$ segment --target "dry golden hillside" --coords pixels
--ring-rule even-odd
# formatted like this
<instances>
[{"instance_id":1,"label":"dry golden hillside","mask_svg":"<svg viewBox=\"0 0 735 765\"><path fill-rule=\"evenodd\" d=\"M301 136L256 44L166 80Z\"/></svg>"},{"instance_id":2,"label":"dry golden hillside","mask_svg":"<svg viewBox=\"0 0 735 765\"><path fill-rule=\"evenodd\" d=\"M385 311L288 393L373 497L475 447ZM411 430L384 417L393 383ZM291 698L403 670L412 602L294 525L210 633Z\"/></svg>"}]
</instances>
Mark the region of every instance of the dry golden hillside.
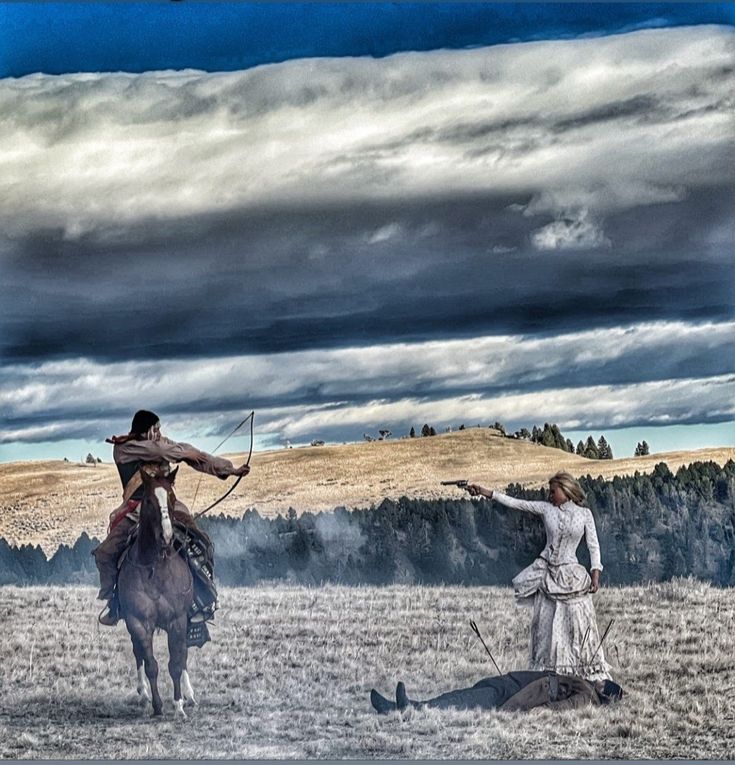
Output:
<instances>
[{"instance_id":1,"label":"dry golden hillside","mask_svg":"<svg viewBox=\"0 0 735 765\"><path fill-rule=\"evenodd\" d=\"M657 462L665 461L672 470L698 460L713 460L721 464L735 456L735 447L664 453L607 461L589 460L557 450L504 437L490 428L476 428L424 438L278 450L254 453L251 463L252 472L214 512L236 515L253 506L263 515L274 515L293 507L298 511L331 509L337 506L364 507L386 498L462 496L461 490L439 486L439 480L468 478L492 487L505 487L510 481L538 487L556 470L565 469L576 475L610 476L649 471ZM121 491L114 464L82 465L60 461L37 461L0 464L0 535L15 544L41 544L47 552L53 552L60 543L73 543L83 530L100 538L105 532L109 512L119 504ZM226 482L204 476L183 465L177 478L178 496L197 512L222 495L233 478ZM243 455L229 455L236 465L245 460Z\"/></svg>"}]
</instances>

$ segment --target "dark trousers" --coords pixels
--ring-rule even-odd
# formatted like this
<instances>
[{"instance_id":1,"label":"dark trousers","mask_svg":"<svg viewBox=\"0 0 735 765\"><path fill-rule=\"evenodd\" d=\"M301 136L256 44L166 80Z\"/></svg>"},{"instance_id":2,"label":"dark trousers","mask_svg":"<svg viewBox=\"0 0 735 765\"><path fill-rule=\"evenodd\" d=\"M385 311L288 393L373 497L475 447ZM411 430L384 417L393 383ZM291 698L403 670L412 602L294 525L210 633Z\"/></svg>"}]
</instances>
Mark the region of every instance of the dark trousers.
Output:
<instances>
[{"instance_id":1,"label":"dark trousers","mask_svg":"<svg viewBox=\"0 0 735 765\"><path fill-rule=\"evenodd\" d=\"M460 689L448 692L434 698L421 702L410 702L417 707L425 706L443 709L449 708L466 710L475 708L488 709L499 708L522 688L546 673L531 671L520 671L483 679L470 688Z\"/></svg>"}]
</instances>

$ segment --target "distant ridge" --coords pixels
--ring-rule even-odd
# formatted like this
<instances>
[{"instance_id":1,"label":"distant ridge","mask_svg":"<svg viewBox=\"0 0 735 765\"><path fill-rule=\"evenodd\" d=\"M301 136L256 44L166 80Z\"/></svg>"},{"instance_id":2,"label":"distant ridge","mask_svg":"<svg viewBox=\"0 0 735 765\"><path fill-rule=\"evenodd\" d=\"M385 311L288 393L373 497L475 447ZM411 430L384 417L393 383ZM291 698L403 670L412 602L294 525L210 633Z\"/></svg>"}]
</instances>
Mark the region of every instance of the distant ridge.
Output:
<instances>
[{"instance_id":1,"label":"distant ridge","mask_svg":"<svg viewBox=\"0 0 735 765\"><path fill-rule=\"evenodd\" d=\"M488 427L467 429L431 437L285 449L253 453L252 472L231 496L217 507L217 512L240 516L247 508L256 508L261 516L273 516L292 507L299 513L345 507L368 507L386 498L461 498L465 493L439 484L441 480L467 478L500 488L516 482L533 489L544 484L550 475L562 468L574 474L609 477L651 471L657 462L665 462L672 471L696 461L712 461L722 464L735 457L735 447L673 452L610 460L589 460L560 450L502 436L498 431ZM72 545L83 531L102 539L110 512L119 502L120 490L117 472L112 464L85 465L60 461L31 461L0 464L0 535L13 544L40 544L50 555L62 544ZM227 483L205 476L201 480L195 510L204 508L226 490ZM190 505L200 475L183 465L177 481L179 498ZM243 462L245 455L228 455L236 463Z\"/></svg>"}]
</instances>

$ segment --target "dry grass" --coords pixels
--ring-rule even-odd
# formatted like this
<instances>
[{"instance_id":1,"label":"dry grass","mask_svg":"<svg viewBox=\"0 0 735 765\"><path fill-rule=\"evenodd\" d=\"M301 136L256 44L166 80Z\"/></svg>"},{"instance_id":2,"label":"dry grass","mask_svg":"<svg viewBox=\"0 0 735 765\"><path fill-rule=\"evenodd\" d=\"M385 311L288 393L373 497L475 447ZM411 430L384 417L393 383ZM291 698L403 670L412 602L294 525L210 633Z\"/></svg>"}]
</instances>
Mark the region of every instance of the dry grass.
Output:
<instances>
[{"instance_id":1,"label":"dry grass","mask_svg":"<svg viewBox=\"0 0 735 765\"><path fill-rule=\"evenodd\" d=\"M525 665L528 612L514 608L509 588L368 588L268 586L224 591L212 644L191 652L189 669L200 702L183 724L174 720L162 636L157 639L166 702L163 719L154 720L136 704L133 656L124 627L99 629L94 620L97 610L93 588L0 588L0 615L7 629L0 652L0 756L7 758L464 758L731 758L735 749L731 696L735 678L731 636L735 617L735 593L686 580L654 586L603 590L595 598L601 627L616 618L607 643L608 656L628 694L621 705L561 714L418 711L405 720L396 714L381 718L373 713L367 696L372 685L388 695L402 678L415 699L470 683L493 672L490 663L468 626L469 617L476 620L502 669L521 668Z\"/></svg>"},{"instance_id":2,"label":"dry grass","mask_svg":"<svg viewBox=\"0 0 735 765\"><path fill-rule=\"evenodd\" d=\"M590 460L534 444L503 438L491 428L474 428L434 437L262 452L253 454L251 475L214 511L238 515L255 506L263 516L286 512L292 505L298 512L328 510L337 506L366 507L385 498L458 496L458 490L445 489L438 484L441 479L470 478L501 488L513 481L539 487L555 470L566 469L577 475L610 476L650 471L657 462L665 461L672 470L697 460L713 460L721 464L735 456L735 448L716 448L605 461ZM108 513L119 503L120 491L116 468L108 463L93 467L60 461L0 463L0 535L15 543L41 544L50 554L62 543L72 544L84 530L100 537L105 531ZM201 480L195 510L205 507L225 491L227 484L206 476ZM201 475L183 465L177 481L181 499L190 505ZM233 455L236 464L244 461L244 455Z\"/></svg>"}]
</instances>

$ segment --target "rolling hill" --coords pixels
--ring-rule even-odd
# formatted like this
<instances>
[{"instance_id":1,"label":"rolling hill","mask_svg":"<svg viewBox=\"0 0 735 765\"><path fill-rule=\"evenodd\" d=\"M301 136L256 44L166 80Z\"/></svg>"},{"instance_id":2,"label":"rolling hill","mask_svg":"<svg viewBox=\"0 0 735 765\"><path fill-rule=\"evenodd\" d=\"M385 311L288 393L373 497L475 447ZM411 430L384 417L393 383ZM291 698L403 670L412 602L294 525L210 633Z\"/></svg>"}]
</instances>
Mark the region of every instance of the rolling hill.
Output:
<instances>
[{"instance_id":1,"label":"rolling hill","mask_svg":"<svg viewBox=\"0 0 735 765\"><path fill-rule=\"evenodd\" d=\"M642 457L600 461L587 459L525 441L506 438L491 428L475 428L423 438L255 452L251 462L252 472L214 512L240 516L247 508L256 508L261 515L284 513L292 506L297 512L329 510L337 506L366 507L385 498L461 496L461 490L439 485L440 480L467 478L499 489L514 481L532 487L540 486L558 469L567 469L573 474L609 477L650 471L657 462L666 462L672 470L695 461L712 460L721 464L735 456L735 447L663 453ZM72 544L83 531L102 538L110 511L118 505L121 491L114 464L85 465L60 461L28 461L0 464L0 535L13 544L40 544L50 554L62 543ZM177 479L178 495L196 513L223 494L229 484L200 474L183 465ZM237 454L228 456L238 465L246 456Z\"/></svg>"}]
</instances>

